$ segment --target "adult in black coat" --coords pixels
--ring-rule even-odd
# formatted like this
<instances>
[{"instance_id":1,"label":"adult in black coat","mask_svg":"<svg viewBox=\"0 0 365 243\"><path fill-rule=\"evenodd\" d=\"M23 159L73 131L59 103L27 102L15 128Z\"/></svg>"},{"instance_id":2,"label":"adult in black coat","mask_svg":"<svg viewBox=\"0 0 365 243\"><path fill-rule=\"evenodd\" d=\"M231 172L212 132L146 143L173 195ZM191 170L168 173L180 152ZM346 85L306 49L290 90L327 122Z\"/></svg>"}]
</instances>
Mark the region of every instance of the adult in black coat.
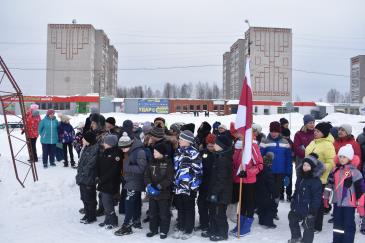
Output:
<instances>
[{"instance_id":1,"label":"adult in black coat","mask_svg":"<svg viewBox=\"0 0 365 243\"><path fill-rule=\"evenodd\" d=\"M201 151L206 147L206 143L205 139L211 132L211 126L208 122L204 121L200 126L197 132L197 136L195 138L195 147L200 151Z\"/></svg>"}]
</instances>

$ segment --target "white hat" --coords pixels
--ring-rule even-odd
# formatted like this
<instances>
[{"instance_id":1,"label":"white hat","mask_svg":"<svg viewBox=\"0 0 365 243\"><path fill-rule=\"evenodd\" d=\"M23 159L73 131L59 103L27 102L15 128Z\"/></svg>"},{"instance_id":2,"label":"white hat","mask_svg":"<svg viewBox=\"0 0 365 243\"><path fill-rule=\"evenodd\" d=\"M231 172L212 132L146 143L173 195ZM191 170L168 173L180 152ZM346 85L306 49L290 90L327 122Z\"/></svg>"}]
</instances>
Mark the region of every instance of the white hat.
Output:
<instances>
[{"instance_id":1,"label":"white hat","mask_svg":"<svg viewBox=\"0 0 365 243\"><path fill-rule=\"evenodd\" d=\"M352 128L350 124L343 124L338 128L341 128L345 130L347 134L347 135L351 135L352 133Z\"/></svg>"},{"instance_id":2,"label":"white hat","mask_svg":"<svg viewBox=\"0 0 365 243\"><path fill-rule=\"evenodd\" d=\"M340 148L339 153L338 151L338 156L342 156L346 157L350 160L352 160L354 156L354 152L353 148L351 144L348 144Z\"/></svg>"},{"instance_id":3,"label":"white hat","mask_svg":"<svg viewBox=\"0 0 365 243\"><path fill-rule=\"evenodd\" d=\"M227 130L227 126L223 124L221 124L221 126L220 124L218 128L222 128L226 130Z\"/></svg>"},{"instance_id":4,"label":"white hat","mask_svg":"<svg viewBox=\"0 0 365 243\"><path fill-rule=\"evenodd\" d=\"M259 133L263 132L262 131L262 126L258 124L253 124L252 127L253 131L255 131Z\"/></svg>"}]
</instances>

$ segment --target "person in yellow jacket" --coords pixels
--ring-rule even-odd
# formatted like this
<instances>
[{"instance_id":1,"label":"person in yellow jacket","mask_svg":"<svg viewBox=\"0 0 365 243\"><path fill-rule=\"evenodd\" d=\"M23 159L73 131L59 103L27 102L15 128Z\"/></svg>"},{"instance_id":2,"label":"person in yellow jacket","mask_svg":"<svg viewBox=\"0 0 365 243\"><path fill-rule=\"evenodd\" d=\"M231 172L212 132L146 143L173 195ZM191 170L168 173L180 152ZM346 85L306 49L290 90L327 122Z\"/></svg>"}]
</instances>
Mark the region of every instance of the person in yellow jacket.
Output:
<instances>
[{"instance_id":1,"label":"person in yellow jacket","mask_svg":"<svg viewBox=\"0 0 365 243\"><path fill-rule=\"evenodd\" d=\"M322 187L322 192L327 183L328 177L333 168L333 162L336 155L335 149L333 144L334 140L333 136L330 133L332 126L329 122L321 122L316 125L314 132L314 140L306 147L305 151L305 155L307 156L312 153L316 153L318 155L318 159L323 163L325 167L325 171L321 177ZM316 217L315 228L315 232L319 232L322 231L324 209L323 200L321 206L317 213Z\"/></svg>"}]
</instances>

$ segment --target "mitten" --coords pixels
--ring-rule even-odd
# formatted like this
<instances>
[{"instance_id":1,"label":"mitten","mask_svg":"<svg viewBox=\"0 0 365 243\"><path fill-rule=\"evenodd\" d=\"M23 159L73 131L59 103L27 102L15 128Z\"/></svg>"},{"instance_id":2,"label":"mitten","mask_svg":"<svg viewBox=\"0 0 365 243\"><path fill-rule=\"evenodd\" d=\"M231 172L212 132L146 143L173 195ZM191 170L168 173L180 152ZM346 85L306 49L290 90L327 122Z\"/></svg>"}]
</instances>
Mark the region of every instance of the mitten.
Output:
<instances>
[{"instance_id":1,"label":"mitten","mask_svg":"<svg viewBox=\"0 0 365 243\"><path fill-rule=\"evenodd\" d=\"M247 178L247 172L245 170L241 170L239 174L238 173L238 177L243 178Z\"/></svg>"}]
</instances>

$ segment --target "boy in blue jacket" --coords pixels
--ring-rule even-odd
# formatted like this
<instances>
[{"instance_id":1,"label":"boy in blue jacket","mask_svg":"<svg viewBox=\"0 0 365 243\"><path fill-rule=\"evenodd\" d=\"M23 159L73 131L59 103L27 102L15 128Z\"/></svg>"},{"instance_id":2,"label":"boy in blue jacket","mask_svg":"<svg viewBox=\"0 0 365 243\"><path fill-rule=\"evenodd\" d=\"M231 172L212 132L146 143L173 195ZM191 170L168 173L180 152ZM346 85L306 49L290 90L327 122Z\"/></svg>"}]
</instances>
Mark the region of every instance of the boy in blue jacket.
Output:
<instances>
[{"instance_id":1,"label":"boy in blue jacket","mask_svg":"<svg viewBox=\"0 0 365 243\"><path fill-rule=\"evenodd\" d=\"M274 158L272 162L272 172L274 176L275 190L274 195L276 206L276 212L278 207L280 198L280 194L284 187L284 179L287 175L292 173L292 153L290 145L288 141L281 136L281 126L279 122L275 121L270 123L270 133L267 138L262 140L260 144L261 154L264 157L268 152L272 152L274 154ZM278 219L277 214L274 218Z\"/></svg>"}]
</instances>

